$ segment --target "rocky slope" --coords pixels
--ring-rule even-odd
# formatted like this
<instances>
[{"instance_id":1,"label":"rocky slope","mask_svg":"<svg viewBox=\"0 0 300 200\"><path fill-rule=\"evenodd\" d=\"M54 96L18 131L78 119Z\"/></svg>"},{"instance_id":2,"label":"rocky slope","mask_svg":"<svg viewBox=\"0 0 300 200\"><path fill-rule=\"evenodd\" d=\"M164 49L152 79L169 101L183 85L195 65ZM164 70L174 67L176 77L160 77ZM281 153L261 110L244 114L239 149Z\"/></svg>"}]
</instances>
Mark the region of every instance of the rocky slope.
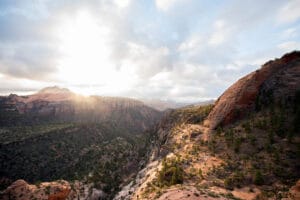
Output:
<instances>
[{"instance_id":1,"label":"rocky slope","mask_svg":"<svg viewBox=\"0 0 300 200\"><path fill-rule=\"evenodd\" d=\"M152 158L147 166L139 172L135 180L126 186L114 199L211 199L297 199L299 193L296 182L300 177L299 171L300 115L300 52L292 52L279 59L266 63L262 68L244 77L224 92L213 107L195 107L178 109L169 113L155 130L156 140Z\"/></svg>"},{"instance_id":2,"label":"rocky slope","mask_svg":"<svg viewBox=\"0 0 300 200\"><path fill-rule=\"evenodd\" d=\"M107 194L105 198L109 199L118 189L120 184L129 180L139 169L143 164L149 150L149 145L152 136L146 131L157 123L163 114L151 108L136 100L124 98L91 96L93 97L86 97L75 94L66 89L53 87L46 88L35 94L27 96L12 95L5 97L0 97L0 188L4 189L7 185L20 178L37 185L40 181L51 181L61 179L67 180L71 183L76 180L84 180L84 184L91 190L95 189Z\"/></svg>"},{"instance_id":3,"label":"rocky slope","mask_svg":"<svg viewBox=\"0 0 300 200\"><path fill-rule=\"evenodd\" d=\"M260 103L268 103L266 98L269 98L272 94L275 100L279 100L281 97L285 97L287 101L292 99L297 89L299 89L300 81L299 75L300 73L300 52L293 52L283 56L282 58L267 62L259 69L242 78L226 90L219 98L216 102L214 108L207 118L206 124L210 126L213 129L219 125L224 126L228 125L236 120L246 116L253 111L258 108Z\"/></svg>"}]
</instances>

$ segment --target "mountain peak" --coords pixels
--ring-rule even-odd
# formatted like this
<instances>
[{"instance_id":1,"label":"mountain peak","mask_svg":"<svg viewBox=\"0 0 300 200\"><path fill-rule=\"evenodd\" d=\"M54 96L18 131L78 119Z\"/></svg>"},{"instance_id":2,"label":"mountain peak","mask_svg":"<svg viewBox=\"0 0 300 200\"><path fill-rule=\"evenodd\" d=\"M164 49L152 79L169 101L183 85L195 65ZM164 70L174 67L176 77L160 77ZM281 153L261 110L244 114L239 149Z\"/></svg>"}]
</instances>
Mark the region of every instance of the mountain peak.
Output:
<instances>
[{"instance_id":1,"label":"mountain peak","mask_svg":"<svg viewBox=\"0 0 300 200\"><path fill-rule=\"evenodd\" d=\"M62 88L57 86L53 86L51 87L47 87L42 89L37 93L42 94L48 93L49 94L56 94L67 93L71 93L71 91L70 90L66 88Z\"/></svg>"}]
</instances>

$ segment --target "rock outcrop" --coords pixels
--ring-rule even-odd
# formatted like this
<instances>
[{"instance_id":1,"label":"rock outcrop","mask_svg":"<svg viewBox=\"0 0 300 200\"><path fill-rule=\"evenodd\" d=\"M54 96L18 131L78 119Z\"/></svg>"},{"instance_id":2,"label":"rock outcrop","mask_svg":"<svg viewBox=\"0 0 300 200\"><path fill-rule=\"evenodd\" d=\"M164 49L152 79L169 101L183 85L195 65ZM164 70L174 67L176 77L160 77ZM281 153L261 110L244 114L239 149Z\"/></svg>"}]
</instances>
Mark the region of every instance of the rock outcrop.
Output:
<instances>
[{"instance_id":1,"label":"rock outcrop","mask_svg":"<svg viewBox=\"0 0 300 200\"><path fill-rule=\"evenodd\" d=\"M102 199L106 197L106 194L101 190L95 189L92 184L85 184L79 181L75 181L72 183L67 182L69 181L61 180L50 182L43 182L39 184L34 185L28 184L25 180L19 179L11 184L9 187L0 193L0 200L27 200L31 199L42 200L76 200L80 199L81 200L85 199L94 200Z\"/></svg>"},{"instance_id":2,"label":"rock outcrop","mask_svg":"<svg viewBox=\"0 0 300 200\"><path fill-rule=\"evenodd\" d=\"M266 94L274 96L282 97L282 96L286 97L285 101L291 100L296 91L300 89L300 52L296 51L285 55L281 58L265 63L260 69L255 71L240 79L223 93L216 102L214 108L205 122L205 125L211 127L209 128L214 129L218 126L225 126L248 115L251 111L255 110L257 103L268 103Z\"/></svg>"},{"instance_id":3,"label":"rock outcrop","mask_svg":"<svg viewBox=\"0 0 300 200\"><path fill-rule=\"evenodd\" d=\"M17 180L11 185L1 194L0 195L0 199L7 200L13 199L18 200L38 199L41 200L63 200L67 199L71 191L71 189L70 184L66 181L62 180L53 182L45 182L38 185L31 185L29 184L23 180Z\"/></svg>"},{"instance_id":4,"label":"rock outcrop","mask_svg":"<svg viewBox=\"0 0 300 200\"><path fill-rule=\"evenodd\" d=\"M300 180L298 180L296 184L294 186L293 185L289 191L289 195L290 199L297 200L299 200L300 198Z\"/></svg>"}]
</instances>

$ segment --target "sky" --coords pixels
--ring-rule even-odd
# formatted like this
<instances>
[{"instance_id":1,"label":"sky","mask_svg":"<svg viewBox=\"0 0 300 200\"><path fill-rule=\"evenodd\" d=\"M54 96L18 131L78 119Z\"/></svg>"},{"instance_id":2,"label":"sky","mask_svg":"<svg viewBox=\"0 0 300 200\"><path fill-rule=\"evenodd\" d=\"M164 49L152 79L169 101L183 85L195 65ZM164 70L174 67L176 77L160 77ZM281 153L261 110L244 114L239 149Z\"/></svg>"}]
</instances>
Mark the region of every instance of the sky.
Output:
<instances>
[{"instance_id":1,"label":"sky","mask_svg":"<svg viewBox=\"0 0 300 200\"><path fill-rule=\"evenodd\" d=\"M135 98L169 100L180 102L197 102L218 97L232 84L241 77L257 69L268 60L281 57L285 53L300 49L300 0L148 0L4 0L0 0L0 95L6 95L11 93L24 94L29 94L37 91L44 87L55 85L68 88L75 92L86 95L117 96L122 96Z\"/></svg>"}]
</instances>

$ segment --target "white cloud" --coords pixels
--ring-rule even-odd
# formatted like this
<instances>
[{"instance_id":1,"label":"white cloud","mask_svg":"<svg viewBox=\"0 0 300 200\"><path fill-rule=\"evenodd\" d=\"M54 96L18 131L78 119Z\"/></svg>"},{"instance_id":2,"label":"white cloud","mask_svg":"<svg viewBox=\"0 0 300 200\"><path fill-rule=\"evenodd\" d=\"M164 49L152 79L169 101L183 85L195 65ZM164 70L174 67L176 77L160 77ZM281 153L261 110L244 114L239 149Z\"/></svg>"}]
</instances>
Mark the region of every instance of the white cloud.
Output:
<instances>
[{"instance_id":1,"label":"white cloud","mask_svg":"<svg viewBox=\"0 0 300 200\"><path fill-rule=\"evenodd\" d=\"M151 48L142 44L141 44L130 42L128 45L127 55L122 62L121 66L122 65L128 66L133 69L138 76L142 78L150 78L154 76L158 73L162 71L172 67L172 63L170 61L168 55L169 57L170 52L168 48L163 46L161 47L155 48Z\"/></svg>"},{"instance_id":2,"label":"white cloud","mask_svg":"<svg viewBox=\"0 0 300 200\"><path fill-rule=\"evenodd\" d=\"M295 28L289 28L285 30L282 32L282 38L285 39L289 39L293 38L297 36L297 29Z\"/></svg>"},{"instance_id":3,"label":"white cloud","mask_svg":"<svg viewBox=\"0 0 300 200\"><path fill-rule=\"evenodd\" d=\"M0 86L1 84L0 91L0 95L8 95L12 93L16 93L20 95L26 95L31 94L35 92L43 87L46 87L50 85L54 85L58 83L56 83L44 81L37 81L28 79L16 78L9 76L0 73Z\"/></svg>"},{"instance_id":4,"label":"white cloud","mask_svg":"<svg viewBox=\"0 0 300 200\"><path fill-rule=\"evenodd\" d=\"M199 35L192 35L180 44L179 45L177 49L179 52L192 51L194 50L203 42L203 38Z\"/></svg>"},{"instance_id":5,"label":"white cloud","mask_svg":"<svg viewBox=\"0 0 300 200\"><path fill-rule=\"evenodd\" d=\"M296 21L300 18L300 0L290 0L286 5L281 8L278 14L278 21L281 23L292 23Z\"/></svg>"},{"instance_id":6,"label":"white cloud","mask_svg":"<svg viewBox=\"0 0 300 200\"><path fill-rule=\"evenodd\" d=\"M226 40L229 35L230 31L228 25L227 26L224 20L217 20L214 24L214 31L211 36L209 40L209 44L214 45L219 45L226 41Z\"/></svg>"},{"instance_id":7,"label":"white cloud","mask_svg":"<svg viewBox=\"0 0 300 200\"><path fill-rule=\"evenodd\" d=\"M180 1L182 0L155 0L156 7L160 10L165 11L167 11L174 6L174 5Z\"/></svg>"},{"instance_id":8,"label":"white cloud","mask_svg":"<svg viewBox=\"0 0 300 200\"><path fill-rule=\"evenodd\" d=\"M120 8L124 8L128 7L131 2L131 0L115 0L113 1L115 5L116 5Z\"/></svg>"},{"instance_id":9,"label":"white cloud","mask_svg":"<svg viewBox=\"0 0 300 200\"><path fill-rule=\"evenodd\" d=\"M282 43L277 46L278 48L285 51L285 52L289 52L295 50L299 50L300 48L300 42L293 41L290 41Z\"/></svg>"}]
</instances>

